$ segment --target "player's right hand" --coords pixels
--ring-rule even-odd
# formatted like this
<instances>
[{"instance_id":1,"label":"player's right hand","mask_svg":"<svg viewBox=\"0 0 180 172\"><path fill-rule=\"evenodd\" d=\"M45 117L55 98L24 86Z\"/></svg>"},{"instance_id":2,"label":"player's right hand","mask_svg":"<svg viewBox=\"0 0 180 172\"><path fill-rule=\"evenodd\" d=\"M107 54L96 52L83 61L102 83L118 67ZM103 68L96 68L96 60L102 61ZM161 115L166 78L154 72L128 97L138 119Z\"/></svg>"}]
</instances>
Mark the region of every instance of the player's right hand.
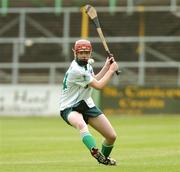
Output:
<instances>
[{"instance_id":1,"label":"player's right hand","mask_svg":"<svg viewBox=\"0 0 180 172\"><path fill-rule=\"evenodd\" d=\"M118 64L114 61L110 66L109 70L113 71L114 72L118 70Z\"/></svg>"},{"instance_id":2,"label":"player's right hand","mask_svg":"<svg viewBox=\"0 0 180 172\"><path fill-rule=\"evenodd\" d=\"M113 56L109 58L108 56L107 58L104 66L108 69L109 69L109 68L111 64L111 63L115 61Z\"/></svg>"}]
</instances>

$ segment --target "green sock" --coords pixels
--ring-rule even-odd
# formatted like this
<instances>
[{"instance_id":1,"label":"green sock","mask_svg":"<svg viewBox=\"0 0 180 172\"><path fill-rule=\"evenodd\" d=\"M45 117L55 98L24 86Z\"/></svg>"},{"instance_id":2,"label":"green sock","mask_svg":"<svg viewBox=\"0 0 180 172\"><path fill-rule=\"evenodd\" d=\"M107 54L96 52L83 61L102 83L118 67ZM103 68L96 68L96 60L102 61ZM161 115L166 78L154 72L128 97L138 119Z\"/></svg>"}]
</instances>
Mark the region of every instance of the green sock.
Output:
<instances>
[{"instance_id":1,"label":"green sock","mask_svg":"<svg viewBox=\"0 0 180 172\"><path fill-rule=\"evenodd\" d=\"M113 148L113 145L108 145L104 143L103 142L101 151L104 156L107 157L109 156Z\"/></svg>"},{"instance_id":2,"label":"green sock","mask_svg":"<svg viewBox=\"0 0 180 172\"><path fill-rule=\"evenodd\" d=\"M93 147L96 147L96 143L94 138L93 137L90 133L84 133L82 136L82 140L83 142L90 151Z\"/></svg>"}]
</instances>

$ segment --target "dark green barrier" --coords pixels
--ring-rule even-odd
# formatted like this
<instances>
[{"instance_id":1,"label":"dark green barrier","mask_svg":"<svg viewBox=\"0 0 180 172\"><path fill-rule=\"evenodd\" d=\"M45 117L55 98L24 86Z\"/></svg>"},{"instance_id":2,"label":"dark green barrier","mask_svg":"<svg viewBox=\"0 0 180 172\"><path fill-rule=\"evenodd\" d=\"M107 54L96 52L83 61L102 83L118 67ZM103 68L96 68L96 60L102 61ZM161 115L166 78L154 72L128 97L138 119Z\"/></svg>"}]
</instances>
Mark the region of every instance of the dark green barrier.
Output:
<instances>
[{"instance_id":1,"label":"dark green barrier","mask_svg":"<svg viewBox=\"0 0 180 172\"><path fill-rule=\"evenodd\" d=\"M180 88L173 88L167 87L169 88L159 87L143 87L131 86L127 86L122 88L112 87L107 87L103 89L102 93L101 106L103 109L105 114L180 114Z\"/></svg>"}]
</instances>

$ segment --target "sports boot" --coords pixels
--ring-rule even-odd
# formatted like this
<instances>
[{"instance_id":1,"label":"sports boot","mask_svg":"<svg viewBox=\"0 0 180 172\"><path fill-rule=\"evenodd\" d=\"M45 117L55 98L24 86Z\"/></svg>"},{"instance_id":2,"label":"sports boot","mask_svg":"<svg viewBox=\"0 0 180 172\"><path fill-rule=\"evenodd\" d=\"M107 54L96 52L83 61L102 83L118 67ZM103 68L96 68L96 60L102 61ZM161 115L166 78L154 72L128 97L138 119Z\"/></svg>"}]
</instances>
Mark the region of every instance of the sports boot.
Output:
<instances>
[{"instance_id":1,"label":"sports boot","mask_svg":"<svg viewBox=\"0 0 180 172\"><path fill-rule=\"evenodd\" d=\"M107 163L106 157L102 154L101 154L97 148L92 148L90 152L91 152L91 154L98 162L106 165Z\"/></svg>"},{"instance_id":2,"label":"sports boot","mask_svg":"<svg viewBox=\"0 0 180 172\"><path fill-rule=\"evenodd\" d=\"M107 157L106 160L106 165L116 166L117 164L116 165L116 160L113 159L109 157Z\"/></svg>"},{"instance_id":3,"label":"sports boot","mask_svg":"<svg viewBox=\"0 0 180 172\"><path fill-rule=\"evenodd\" d=\"M97 159L98 162L105 165L116 166L116 160L113 159L109 157L106 157L100 152L99 151L97 148L92 148L91 151L92 156L96 159Z\"/></svg>"}]
</instances>

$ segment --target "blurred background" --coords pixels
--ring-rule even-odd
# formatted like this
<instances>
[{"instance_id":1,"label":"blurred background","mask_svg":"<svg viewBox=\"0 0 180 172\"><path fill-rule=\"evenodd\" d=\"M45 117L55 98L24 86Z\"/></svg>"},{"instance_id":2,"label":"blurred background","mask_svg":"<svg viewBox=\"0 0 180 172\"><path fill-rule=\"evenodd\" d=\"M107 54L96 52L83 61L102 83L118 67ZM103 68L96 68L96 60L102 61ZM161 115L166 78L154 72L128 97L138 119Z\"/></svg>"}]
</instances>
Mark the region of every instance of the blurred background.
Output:
<instances>
[{"instance_id":1,"label":"blurred background","mask_svg":"<svg viewBox=\"0 0 180 172\"><path fill-rule=\"evenodd\" d=\"M93 65L95 73L98 72L105 62L106 55L103 46L94 26L82 9L83 5L90 4L96 8L102 29L111 51L114 55L122 72L119 76L114 76L110 84L101 91L95 91L93 96L97 104L108 114L180 114L180 7L180 0L103 0L99 1L69 0L1 0L0 15L0 115L9 115L22 116L26 115L49 116L59 115L59 102L60 88L63 80L64 74L73 59L72 47L75 41L81 38L87 38L92 42L93 50L93 57L96 61Z\"/></svg>"}]
</instances>

